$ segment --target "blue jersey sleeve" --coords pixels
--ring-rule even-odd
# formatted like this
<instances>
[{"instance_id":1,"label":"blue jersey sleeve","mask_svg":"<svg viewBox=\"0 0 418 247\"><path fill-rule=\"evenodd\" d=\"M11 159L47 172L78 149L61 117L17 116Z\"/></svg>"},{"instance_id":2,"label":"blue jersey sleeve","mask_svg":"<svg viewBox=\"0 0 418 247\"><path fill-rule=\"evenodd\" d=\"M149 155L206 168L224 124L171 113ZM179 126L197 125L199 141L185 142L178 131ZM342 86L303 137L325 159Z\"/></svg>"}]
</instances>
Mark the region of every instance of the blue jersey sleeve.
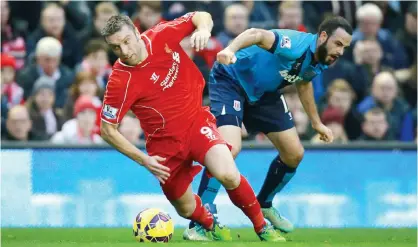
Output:
<instances>
[{"instance_id":1,"label":"blue jersey sleeve","mask_svg":"<svg viewBox=\"0 0 418 247\"><path fill-rule=\"evenodd\" d=\"M272 31L275 35L275 41L273 45L269 51L273 54L283 56L291 60L299 58L306 50L310 44L310 37L312 34L300 32L294 30L280 29L273 29Z\"/></svg>"}]
</instances>

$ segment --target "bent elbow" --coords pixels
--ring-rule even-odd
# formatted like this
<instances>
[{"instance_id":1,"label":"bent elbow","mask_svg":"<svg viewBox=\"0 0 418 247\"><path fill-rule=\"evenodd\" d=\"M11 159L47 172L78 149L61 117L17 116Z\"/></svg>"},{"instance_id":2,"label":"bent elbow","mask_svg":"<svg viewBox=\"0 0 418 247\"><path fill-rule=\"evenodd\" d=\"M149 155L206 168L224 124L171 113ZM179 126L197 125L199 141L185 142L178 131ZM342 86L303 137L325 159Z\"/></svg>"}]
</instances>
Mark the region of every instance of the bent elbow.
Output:
<instances>
[{"instance_id":1,"label":"bent elbow","mask_svg":"<svg viewBox=\"0 0 418 247\"><path fill-rule=\"evenodd\" d=\"M263 34L261 30L257 28L251 28L246 31L247 33L248 31L248 35L250 35L255 41L254 43L258 44L261 43L261 42L263 38Z\"/></svg>"},{"instance_id":2,"label":"bent elbow","mask_svg":"<svg viewBox=\"0 0 418 247\"><path fill-rule=\"evenodd\" d=\"M113 126L109 126L109 124L103 124L102 122L100 129L100 136L106 141L108 141L111 136L113 132L114 131Z\"/></svg>"}]
</instances>

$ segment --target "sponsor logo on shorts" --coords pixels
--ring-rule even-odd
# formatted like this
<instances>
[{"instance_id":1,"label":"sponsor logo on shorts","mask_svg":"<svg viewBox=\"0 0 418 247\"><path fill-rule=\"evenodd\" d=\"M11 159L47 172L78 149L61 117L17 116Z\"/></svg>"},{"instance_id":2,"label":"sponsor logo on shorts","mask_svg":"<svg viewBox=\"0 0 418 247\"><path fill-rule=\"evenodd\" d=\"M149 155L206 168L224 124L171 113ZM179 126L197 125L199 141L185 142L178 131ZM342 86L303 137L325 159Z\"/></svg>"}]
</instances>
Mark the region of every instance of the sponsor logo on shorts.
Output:
<instances>
[{"instance_id":1,"label":"sponsor logo on shorts","mask_svg":"<svg viewBox=\"0 0 418 247\"><path fill-rule=\"evenodd\" d=\"M118 111L118 109L110 106L110 105L105 104L103 108L103 113L104 117L106 117L108 119L116 119L116 115Z\"/></svg>"},{"instance_id":2,"label":"sponsor logo on shorts","mask_svg":"<svg viewBox=\"0 0 418 247\"><path fill-rule=\"evenodd\" d=\"M236 100L234 100L233 108L237 111L240 111L241 109L240 101Z\"/></svg>"},{"instance_id":3,"label":"sponsor logo on shorts","mask_svg":"<svg viewBox=\"0 0 418 247\"><path fill-rule=\"evenodd\" d=\"M212 129L208 127L202 127L200 131L201 133L202 134L206 136L209 140L214 141L212 140L217 140L217 138L213 133Z\"/></svg>"}]
</instances>

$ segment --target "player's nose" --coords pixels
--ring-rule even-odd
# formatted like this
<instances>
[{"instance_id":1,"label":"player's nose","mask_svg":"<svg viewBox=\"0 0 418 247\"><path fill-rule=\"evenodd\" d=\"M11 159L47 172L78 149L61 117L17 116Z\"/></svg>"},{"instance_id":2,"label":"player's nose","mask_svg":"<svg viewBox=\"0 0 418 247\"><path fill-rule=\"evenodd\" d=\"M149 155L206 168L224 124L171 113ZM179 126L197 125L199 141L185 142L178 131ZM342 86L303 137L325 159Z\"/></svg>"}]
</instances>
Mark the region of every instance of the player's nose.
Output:
<instances>
[{"instance_id":1,"label":"player's nose","mask_svg":"<svg viewBox=\"0 0 418 247\"><path fill-rule=\"evenodd\" d=\"M344 53L344 48L339 48L337 52L339 56L342 56Z\"/></svg>"},{"instance_id":2,"label":"player's nose","mask_svg":"<svg viewBox=\"0 0 418 247\"><path fill-rule=\"evenodd\" d=\"M126 46L122 45L120 47L122 55L125 57L128 57L128 48Z\"/></svg>"}]
</instances>

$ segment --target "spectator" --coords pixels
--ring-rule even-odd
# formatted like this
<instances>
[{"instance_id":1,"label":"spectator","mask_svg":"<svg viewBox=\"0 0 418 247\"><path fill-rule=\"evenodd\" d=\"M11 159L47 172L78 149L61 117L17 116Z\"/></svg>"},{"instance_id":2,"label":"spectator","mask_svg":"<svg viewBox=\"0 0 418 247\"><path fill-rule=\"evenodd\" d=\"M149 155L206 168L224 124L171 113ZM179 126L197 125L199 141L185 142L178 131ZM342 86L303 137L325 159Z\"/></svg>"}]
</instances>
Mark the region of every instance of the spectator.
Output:
<instances>
[{"instance_id":1,"label":"spectator","mask_svg":"<svg viewBox=\"0 0 418 247\"><path fill-rule=\"evenodd\" d=\"M137 11L132 18L134 24L137 28L140 33L144 32L145 31L154 26L160 22L163 21L162 16L162 12L161 1L138 1L137 10Z\"/></svg>"},{"instance_id":2,"label":"spectator","mask_svg":"<svg viewBox=\"0 0 418 247\"><path fill-rule=\"evenodd\" d=\"M187 12L197 10L196 6L197 4L193 1L161 1L161 7L163 11L162 15L162 19L163 18L167 20L172 20L181 16L187 13Z\"/></svg>"},{"instance_id":3,"label":"spectator","mask_svg":"<svg viewBox=\"0 0 418 247\"><path fill-rule=\"evenodd\" d=\"M363 41L359 41L355 44L354 51L354 60L356 67L357 73L361 75L366 78L367 85L370 85L372 80L376 74L382 71L387 70L391 70L391 68L382 64L383 52L379 43L375 40L365 40Z\"/></svg>"},{"instance_id":4,"label":"spectator","mask_svg":"<svg viewBox=\"0 0 418 247\"><path fill-rule=\"evenodd\" d=\"M61 131L56 133L51 139L52 143L59 144L99 144L104 143L100 136L96 133L96 125L95 125L97 118L96 106L94 105L91 97L83 96L78 98L75 104L74 113L75 118L65 122L63 126Z\"/></svg>"},{"instance_id":5,"label":"spectator","mask_svg":"<svg viewBox=\"0 0 418 247\"><path fill-rule=\"evenodd\" d=\"M27 106L29 110L30 117L32 120L32 130L40 139L45 140L49 140L51 136L61 129L63 122L63 118L61 114L56 111L53 107L55 102L55 83L53 79L46 77L39 77L35 83L33 92L31 98L28 99Z\"/></svg>"},{"instance_id":6,"label":"spectator","mask_svg":"<svg viewBox=\"0 0 418 247\"><path fill-rule=\"evenodd\" d=\"M303 1L304 16L304 20L312 26L316 31L321 21L331 16L341 16L345 18L349 22L354 29L357 25L355 16L357 10L361 5L361 1Z\"/></svg>"},{"instance_id":7,"label":"spectator","mask_svg":"<svg viewBox=\"0 0 418 247\"><path fill-rule=\"evenodd\" d=\"M85 55L83 60L81 64L77 67L76 71L86 71L90 73L96 77L97 84L99 85L100 89L104 90L106 86L108 78L112 70L112 67L109 62L108 53L108 48L107 44L102 40L96 39L94 40L90 40L87 45L85 49Z\"/></svg>"},{"instance_id":8,"label":"spectator","mask_svg":"<svg viewBox=\"0 0 418 247\"><path fill-rule=\"evenodd\" d=\"M398 70L394 73L396 78L403 90L403 94L406 101L407 101L411 108L412 108L416 107L417 103L417 63L415 60L415 62L410 68L406 69Z\"/></svg>"},{"instance_id":9,"label":"spectator","mask_svg":"<svg viewBox=\"0 0 418 247\"><path fill-rule=\"evenodd\" d=\"M84 1L83 1L82 1L60 0L59 4L64 10L66 19L77 32L77 33L86 31L86 29L89 29L89 24L91 21L91 13L88 4Z\"/></svg>"},{"instance_id":10,"label":"spectator","mask_svg":"<svg viewBox=\"0 0 418 247\"><path fill-rule=\"evenodd\" d=\"M275 28L277 24L277 22L275 19L274 11L270 10L268 5L267 5L265 1L243 0L245 1L238 1L247 8L249 15L249 25L250 27L267 29Z\"/></svg>"},{"instance_id":11,"label":"spectator","mask_svg":"<svg viewBox=\"0 0 418 247\"><path fill-rule=\"evenodd\" d=\"M16 62L15 58L9 55L1 53L1 58L0 64L1 70L1 87L2 97L5 101L8 109L16 105L23 103L23 90L15 81L16 66Z\"/></svg>"},{"instance_id":12,"label":"spectator","mask_svg":"<svg viewBox=\"0 0 418 247\"><path fill-rule=\"evenodd\" d=\"M305 111L299 98L297 90L294 85L290 85L282 89L282 92L285 98L286 103L289 110L293 119L297 133L298 133L301 140L309 140L312 135L312 129L309 123L309 119Z\"/></svg>"},{"instance_id":13,"label":"spectator","mask_svg":"<svg viewBox=\"0 0 418 247\"><path fill-rule=\"evenodd\" d=\"M297 109L291 110L292 115L296 130L301 140L308 140L312 137L310 129L310 122L308 117L306 113L302 107L301 109Z\"/></svg>"},{"instance_id":14,"label":"spectator","mask_svg":"<svg viewBox=\"0 0 418 247\"><path fill-rule=\"evenodd\" d=\"M283 29L289 29L296 30L302 32L308 32L308 29L303 23L303 12L302 3L298 1L282 1L279 6L278 13L278 28ZM309 31L313 31L310 27Z\"/></svg>"},{"instance_id":15,"label":"spectator","mask_svg":"<svg viewBox=\"0 0 418 247\"><path fill-rule=\"evenodd\" d=\"M0 62L1 74L1 133L5 135L6 125L6 120L7 114L9 109L14 106L23 103L23 90L15 81L15 77L16 61L12 56L2 53Z\"/></svg>"},{"instance_id":16,"label":"spectator","mask_svg":"<svg viewBox=\"0 0 418 247\"><path fill-rule=\"evenodd\" d=\"M383 110L379 108L371 108L363 115L364 119L362 125L362 130L363 134L359 138L358 140L369 141L384 141L395 140L394 136L390 134L389 128L389 124L387 120L387 116Z\"/></svg>"},{"instance_id":17,"label":"spectator","mask_svg":"<svg viewBox=\"0 0 418 247\"><path fill-rule=\"evenodd\" d=\"M224 14L224 31L222 31L217 35L217 39L221 42L222 46L225 47L229 44L229 42L240 34L248 28L249 18L249 11L244 5L240 4L231 4L225 9Z\"/></svg>"},{"instance_id":18,"label":"spectator","mask_svg":"<svg viewBox=\"0 0 418 247\"><path fill-rule=\"evenodd\" d=\"M40 139L31 131L32 126L32 122L29 116L28 109L24 106L20 105L16 105L9 110L7 118L6 127L6 134L2 136L2 140L11 141L35 141Z\"/></svg>"},{"instance_id":19,"label":"spectator","mask_svg":"<svg viewBox=\"0 0 418 247\"><path fill-rule=\"evenodd\" d=\"M396 34L397 39L402 43L405 49L407 56L407 62L408 66L413 65L417 58L417 3L411 3L405 16L405 23L403 28L399 29Z\"/></svg>"},{"instance_id":20,"label":"spectator","mask_svg":"<svg viewBox=\"0 0 418 247\"><path fill-rule=\"evenodd\" d=\"M295 86L294 85L290 85L282 89L282 92L284 96L289 109L290 109L290 111L296 110L303 109L302 103L301 102L299 98L298 92Z\"/></svg>"},{"instance_id":21,"label":"spectator","mask_svg":"<svg viewBox=\"0 0 418 247\"><path fill-rule=\"evenodd\" d=\"M82 51L81 53L82 45L78 40L76 36L76 32L69 23L66 23L64 9L59 5L53 3L49 3L42 11L41 16L41 24L39 28L32 33L29 37L27 41L27 50L29 57L29 62L32 58L36 43L44 37L49 36L53 37L61 42L63 47L62 52L62 63L71 68L72 68L81 61L82 57Z\"/></svg>"},{"instance_id":22,"label":"spectator","mask_svg":"<svg viewBox=\"0 0 418 247\"><path fill-rule=\"evenodd\" d=\"M321 118L322 122L329 128L330 128L333 134L334 138L334 143L346 143L348 142L348 138L343 125L344 125L344 115L342 111L340 110L329 107L322 113ZM316 134L311 140L311 142L316 143L323 143L320 139L320 135Z\"/></svg>"},{"instance_id":23,"label":"spectator","mask_svg":"<svg viewBox=\"0 0 418 247\"><path fill-rule=\"evenodd\" d=\"M94 16L93 25L90 29L89 32L85 33L83 37L82 38L83 44L86 44L89 40L93 39L102 38L101 34L100 33L109 18L114 15L118 15L119 11L115 4L111 2L101 2L96 5L94 9Z\"/></svg>"},{"instance_id":24,"label":"spectator","mask_svg":"<svg viewBox=\"0 0 418 247\"><path fill-rule=\"evenodd\" d=\"M358 138L361 135L360 118L358 113L353 105L356 97L355 93L351 87L348 82L342 79L337 79L333 81L328 89L327 96L327 106L324 110L328 107L339 110L343 114L344 118L344 123L343 125L346 132L349 140L353 140Z\"/></svg>"},{"instance_id":25,"label":"spectator","mask_svg":"<svg viewBox=\"0 0 418 247\"><path fill-rule=\"evenodd\" d=\"M139 144L141 139L143 139L143 131L140 125L140 123L136 116L130 112L129 113L125 115L120 124L119 129L120 133L130 142L133 144L137 145Z\"/></svg>"},{"instance_id":26,"label":"spectator","mask_svg":"<svg viewBox=\"0 0 418 247\"><path fill-rule=\"evenodd\" d=\"M327 89L332 82L337 79L343 79L347 81L353 89L357 96L356 103L359 103L368 93L369 88L371 79L368 78L367 69L359 69L360 65L356 65L350 61L343 58L339 58L336 62L329 66L328 70L326 70L321 74L317 76L312 80L314 88L315 99L318 101L321 101Z\"/></svg>"},{"instance_id":27,"label":"spectator","mask_svg":"<svg viewBox=\"0 0 418 247\"><path fill-rule=\"evenodd\" d=\"M74 105L77 100L80 96L86 96L91 97L94 105L95 105L97 113L97 119L96 126L98 131L100 124L100 112L102 103L99 97L101 95L101 91L94 76L90 72L80 71L76 76L74 84L70 88L69 96L65 105L64 112L64 118L67 120L74 118Z\"/></svg>"},{"instance_id":28,"label":"spectator","mask_svg":"<svg viewBox=\"0 0 418 247\"><path fill-rule=\"evenodd\" d=\"M14 24L10 20L10 10L9 6L8 1L4 0L5 1L1 1L1 52L8 54L16 58L16 69L21 69L24 65L26 53L25 40L20 35L18 31L14 26Z\"/></svg>"},{"instance_id":29,"label":"spectator","mask_svg":"<svg viewBox=\"0 0 418 247\"><path fill-rule=\"evenodd\" d=\"M376 5L371 3L367 3L362 6L357 10L356 15L359 27L354 31L353 36L353 46L357 41L362 40L376 40L380 43L383 53L382 64L383 64L392 68L397 69L403 68L407 67L407 58L404 50L402 46L393 36L388 30L381 28L383 17L382 11Z\"/></svg>"},{"instance_id":30,"label":"spectator","mask_svg":"<svg viewBox=\"0 0 418 247\"><path fill-rule=\"evenodd\" d=\"M221 1L206 0L204 1L161 1L162 9L163 12L161 17L165 20L172 20L181 16L189 12L196 11L202 11L207 12L211 14L214 25L212 31L212 35L215 36L223 29L223 13L224 3Z\"/></svg>"},{"instance_id":31,"label":"spectator","mask_svg":"<svg viewBox=\"0 0 418 247\"><path fill-rule=\"evenodd\" d=\"M370 96L366 97L358 106L358 111L363 114L372 108L378 107L383 109L389 116L388 120L390 124L389 130L394 137L399 138L404 119L409 110L408 104L400 97L398 95L398 87L396 79L392 73L388 72L381 72L374 78Z\"/></svg>"},{"instance_id":32,"label":"spectator","mask_svg":"<svg viewBox=\"0 0 418 247\"><path fill-rule=\"evenodd\" d=\"M392 4L396 1L389 1L373 0L372 3L377 5L381 10L383 15L382 27L388 30L392 33L396 33L397 30L402 27L402 16L403 18L401 11L399 3L398 5Z\"/></svg>"},{"instance_id":33,"label":"spectator","mask_svg":"<svg viewBox=\"0 0 418 247\"><path fill-rule=\"evenodd\" d=\"M73 74L71 70L64 65L60 65L60 61L62 52L62 47L58 40L52 37L43 37L37 44L35 53L36 57L36 63L28 65L28 66L18 73L17 82L24 88L24 99L27 99L32 93L32 89L36 80L43 75L54 79L55 83L55 92L56 96L55 107L62 108L64 105L66 97L66 91L73 81Z\"/></svg>"},{"instance_id":34,"label":"spectator","mask_svg":"<svg viewBox=\"0 0 418 247\"><path fill-rule=\"evenodd\" d=\"M32 33L39 25L40 15L41 15L41 11L46 1L8 1L9 6L10 10L10 18L17 26L21 27L23 32L21 33L23 38L26 39L28 33Z\"/></svg>"}]
</instances>

